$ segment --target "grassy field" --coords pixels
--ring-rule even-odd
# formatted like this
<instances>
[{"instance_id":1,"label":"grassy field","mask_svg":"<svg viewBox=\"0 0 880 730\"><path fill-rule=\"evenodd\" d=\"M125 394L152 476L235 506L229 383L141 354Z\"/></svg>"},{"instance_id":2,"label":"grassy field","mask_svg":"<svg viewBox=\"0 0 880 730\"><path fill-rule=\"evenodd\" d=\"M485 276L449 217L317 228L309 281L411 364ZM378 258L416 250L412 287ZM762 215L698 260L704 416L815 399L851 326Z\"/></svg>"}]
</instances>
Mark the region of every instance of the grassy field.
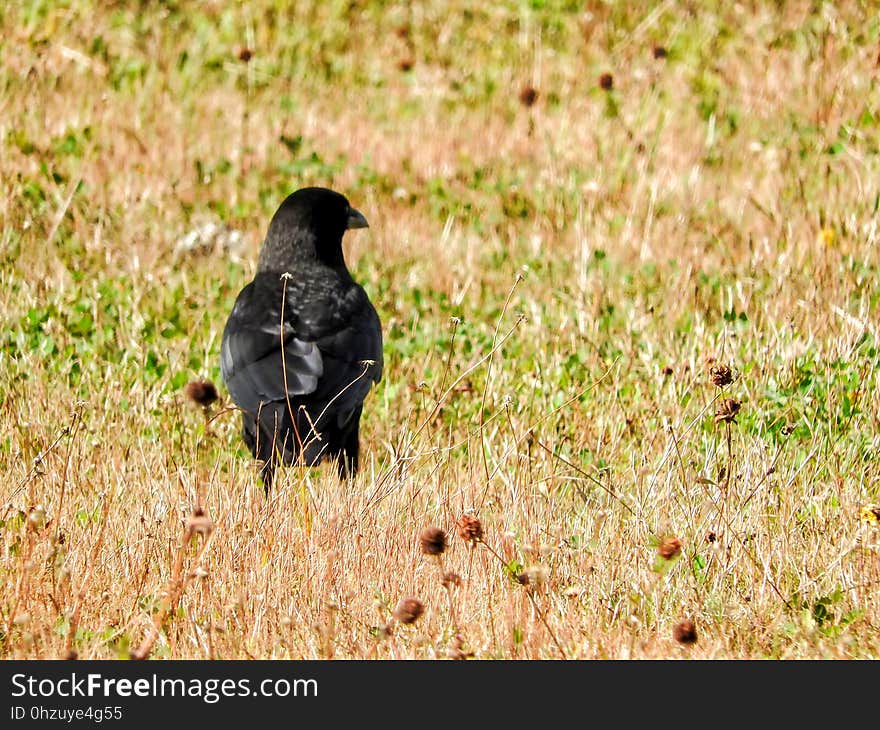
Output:
<instances>
[{"instance_id":1,"label":"grassy field","mask_svg":"<svg viewBox=\"0 0 880 730\"><path fill-rule=\"evenodd\" d=\"M13 0L0 6L0 466L0 657L7 658L737 658L880 658L880 532L872 505L879 503L880 15L872 3L470 1L410 3L373 0L232 3ZM368 398L362 423L362 469L353 484L341 484L332 468L282 470L267 499L219 375L219 338L235 297L251 276L268 220L285 195L306 184L335 188L367 216L372 228L346 234L346 258L380 311L385 339L385 379ZM216 382L222 400L204 411L185 397L188 382ZM419 535L431 525L447 533L445 553L423 553Z\"/></svg>"}]
</instances>

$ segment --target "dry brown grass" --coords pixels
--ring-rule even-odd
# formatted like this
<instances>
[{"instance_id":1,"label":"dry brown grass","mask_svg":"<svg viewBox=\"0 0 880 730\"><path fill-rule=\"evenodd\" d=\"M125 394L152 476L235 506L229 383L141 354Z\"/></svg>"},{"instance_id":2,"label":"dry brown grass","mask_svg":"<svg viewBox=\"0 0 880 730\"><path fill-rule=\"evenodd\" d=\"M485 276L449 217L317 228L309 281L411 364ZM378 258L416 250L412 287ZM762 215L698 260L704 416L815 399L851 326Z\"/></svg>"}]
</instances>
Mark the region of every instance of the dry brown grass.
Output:
<instances>
[{"instance_id":1,"label":"dry brown grass","mask_svg":"<svg viewBox=\"0 0 880 730\"><path fill-rule=\"evenodd\" d=\"M0 532L0 657L13 658L148 656L156 658L877 658L879 530L858 516L878 495L877 301L878 297L878 22L863 4L661 4L647 11L603 2L531 12L524 4L431 3L419 9L358 3L341 16L330 3L282 3L148 5L74 0L64 7L25 1L1 9L0 282L4 348L0 353L0 459L5 477ZM362 471L352 485L339 484L331 470L284 470L267 500L239 440L237 414L217 404L206 414L186 401L186 381L217 377L219 336L232 300L250 274L268 217L286 193L308 183L342 190L370 220L371 230L347 236L348 259L380 309L386 337L386 379L366 403ZM205 219L242 231L242 250L180 254L174 244ZM423 554L419 535L430 525L447 532L443 555ZM392 616L402 598L421 600L425 612L408 625ZM483 539L464 541L456 525L465 513L480 519ZM733 367L733 383L714 384L718 365ZM302 135L295 154L278 140Z\"/></svg>"}]
</instances>

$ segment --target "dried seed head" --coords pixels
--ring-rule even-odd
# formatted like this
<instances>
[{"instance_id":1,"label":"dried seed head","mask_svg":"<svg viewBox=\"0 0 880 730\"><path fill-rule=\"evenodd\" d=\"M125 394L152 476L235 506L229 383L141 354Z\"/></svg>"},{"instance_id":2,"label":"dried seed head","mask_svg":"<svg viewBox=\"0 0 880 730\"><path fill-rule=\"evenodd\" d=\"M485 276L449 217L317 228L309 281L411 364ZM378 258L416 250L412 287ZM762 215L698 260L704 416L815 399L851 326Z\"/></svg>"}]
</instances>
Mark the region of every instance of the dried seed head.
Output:
<instances>
[{"instance_id":1,"label":"dried seed head","mask_svg":"<svg viewBox=\"0 0 880 730\"><path fill-rule=\"evenodd\" d=\"M406 624L412 624L424 613L424 606L420 600L411 597L401 599L394 610L392 614L395 619L401 623Z\"/></svg>"},{"instance_id":2,"label":"dried seed head","mask_svg":"<svg viewBox=\"0 0 880 730\"><path fill-rule=\"evenodd\" d=\"M398 69L402 72L408 72L413 68L414 64L414 60L410 57L406 57L398 60L397 65Z\"/></svg>"},{"instance_id":3,"label":"dried seed head","mask_svg":"<svg viewBox=\"0 0 880 730\"><path fill-rule=\"evenodd\" d=\"M241 62L248 63L252 59L253 55L253 51L249 48L245 47L241 47L238 52L238 57Z\"/></svg>"},{"instance_id":4,"label":"dried seed head","mask_svg":"<svg viewBox=\"0 0 880 730\"><path fill-rule=\"evenodd\" d=\"M420 535L420 545L422 553L429 555L440 555L446 550L446 539L445 532L441 529L433 526L424 529Z\"/></svg>"},{"instance_id":5,"label":"dried seed head","mask_svg":"<svg viewBox=\"0 0 880 730\"><path fill-rule=\"evenodd\" d=\"M880 527L880 505L876 504L868 504L863 507L860 512L860 520L864 523L875 528Z\"/></svg>"},{"instance_id":6,"label":"dried seed head","mask_svg":"<svg viewBox=\"0 0 880 730\"><path fill-rule=\"evenodd\" d=\"M717 542L718 538L716 533L715 532L711 530L707 532L706 537L706 541L711 544Z\"/></svg>"},{"instance_id":7,"label":"dried seed head","mask_svg":"<svg viewBox=\"0 0 880 730\"><path fill-rule=\"evenodd\" d=\"M712 365L709 370L710 378L713 384L719 387L723 387L733 382L733 377L731 369L728 365L720 364L718 365Z\"/></svg>"},{"instance_id":8,"label":"dried seed head","mask_svg":"<svg viewBox=\"0 0 880 730\"><path fill-rule=\"evenodd\" d=\"M465 640L461 633L456 633L453 637L452 641L447 651L447 656L453 660L464 660L474 656L474 652L465 652L463 649Z\"/></svg>"},{"instance_id":9,"label":"dried seed head","mask_svg":"<svg viewBox=\"0 0 880 730\"><path fill-rule=\"evenodd\" d=\"M786 436L790 435L795 429L794 425L789 424L785 424L781 429L781 433Z\"/></svg>"},{"instance_id":10,"label":"dried seed head","mask_svg":"<svg viewBox=\"0 0 880 730\"><path fill-rule=\"evenodd\" d=\"M519 94L519 100L522 105L528 108L533 106L538 99L539 93L532 85L526 85L521 90Z\"/></svg>"},{"instance_id":11,"label":"dried seed head","mask_svg":"<svg viewBox=\"0 0 880 730\"><path fill-rule=\"evenodd\" d=\"M516 579L520 584L531 587L537 587L545 583L549 575L547 567L535 565L527 568L516 576Z\"/></svg>"},{"instance_id":12,"label":"dried seed head","mask_svg":"<svg viewBox=\"0 0 880 730\"><path fill-rule=\"evenodd\" d=\"M467 542L473 544L482 540L483 534L483 530L482 525L479 519L469 514L463 514L457 522L458 532L461 538Z\"/></svg>"},{"instance_id":13,"label":"dried seed head","mask_svg":"<svg viewBox=\"0 0 880 730\"><path fill-rule=\"evenodd\" d=\"M679 643L685 645L691 645L697 643L697 634L695 625L693 621L689 619L685 619L676 624L673 630L673 638Z\"/></svg>"},{"instance_id":14,"label":"dried seed head","mask_svg":"<svg viewBox=\"0 0 880 730\"><path fill-rule=\"evenodd\" d=\"M448 571L449 572L444 572L441 578L441 582L444 588L450 589L454 587L458 587L462 585L462 580L461 576L454 572Z\"/></svg>"},{"instance_id":15,"label":"dried seed head","mask_svg":"<svg viewBox=\"0 0 880 730\"><path fill-rule=\"evenodd\" d=\"M715 414L715 422L736 423L735 419L741 407L741 403L734 399L725 399L721 404Z\"/></svg>"},{"instance_id":16,"label":"dried seed head","mask_svg":"<svg viewBox=\"0 0 880 730\"><path fill-rule=\"evenodd\" d=\"M219 399L218 391L212 382L208 381L190 381L185 388L185 393L187 397L195 403L203 407L209 406Z\"/></svg>"},{"instance_id":17,"label":"dried seed head","mask_svg":"<svg viewBox=\"0 0 880 730\"><path fill-rule=\"evenodd\" d=\"M197 507L194 510L192 515L187 520L187 529L199 534L206 535L212 531L213 527L212 521L206 516L201 508Z\"/></svg>"},{"instance_id":18,"label":"dried seed head","mask_svg":"<svg viewBox=\"0 0 880 730\"><path fill-rule=\"evenodd\" d=\"M608 73L603 73L599 78L599 85L603 90L607 91L611 91L613 88L613 78L612 74Z\"/></svg>"},{"instance_id":19,"label":"dried seed head","mask_svg":"<svg viewBox=\"0 0 880 730\"><path fill-rule=\"evenodd\" d=\"M40 529L46 526L47 522L46 511L41 505L35 505L29 512L27 518L28 525L31 527Z\"/></svg>"},{"instance_id":20,"label":"dried seed head","mask_svg":"<svg viewBox=\"0 0 880 730\"><path fill-rule=\"evenodd\" d=\"M660 557L666 560L670 560L680 555L682 547L682 541L678 538L674 536L668 536L663 539L658 548L658 553Z\"/></svg>"},{"instance_id":21,"label":"dried seed head","mask_svg":"<svg viewBox=\"0 0 880 730\"><path fill-rule=\"evenodd\" d=\"M655 45L653 48L653 55L654 59L664 59L668 57L668 52L666 48L660 45Z\"/></svg>"},{"instance_id":22,"label":"dried seed head","mask_svg":"<svg viewBox=\"0 0 880 730\"><path fill-rule=\"evenodd\" d=\"M665 365L662 371L662 374L666 377L673 375L674 371L672 367L669 365Z\"/></svg>"}]
</instances>

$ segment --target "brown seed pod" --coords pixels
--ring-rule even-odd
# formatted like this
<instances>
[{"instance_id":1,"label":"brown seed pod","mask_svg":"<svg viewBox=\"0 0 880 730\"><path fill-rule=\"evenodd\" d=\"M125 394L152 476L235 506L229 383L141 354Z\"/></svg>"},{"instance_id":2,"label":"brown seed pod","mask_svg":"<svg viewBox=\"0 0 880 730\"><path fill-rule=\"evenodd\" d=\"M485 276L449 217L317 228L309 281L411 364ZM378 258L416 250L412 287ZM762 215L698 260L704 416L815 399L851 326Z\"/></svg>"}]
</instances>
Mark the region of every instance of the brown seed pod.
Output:
<instances>
[{"instance_id":1,"label":"brown seed pod","mask_svg":"<svg viewBox=\"0 0 880 730\"><path fill-rule=\"evenodd\" d=\"M214 384L209 381L191 381L185 387L185 393L188 398L195 403L203 407L207 407L219 399L218 392Z\"/></svg>"},{"instance_id":2,"label":"brown seed pod","mask_svg":"<svg viewBox=\"0 0 880 730\"><path fill-rule=\"evenodd\" d=\"M614 83L612 74L608 73L602 73L599 78L599 85L603 90L607 91L611 91L614 87Z\"/></svg>"},{"instance_id":3,"label":"brown seed pod","mask_svg":"<svg viewBox=\"0 0 880 730\"><path fill-rule=\"evenodd\" d=\"M446 550L446 537L445 533L442 529L432 526L424 529L420 535L420 545L422 553L429 555L440 555Z\"/></svg>"},{"instance_id":4,"label":"brown seed pod","mask_svg":"<svg viewBox=\"0 0 880 730\"><path fill-rule=\"evenodd\" d=\"M723 364L711 365L709 372L711 382L718 387L723 387L733 382L733 375L730 367Z\"/></svg>"},{"instance_id":5,"label":"brown seed pod","mask_svg":"<svg viewBox=\"0 0 880 730\"><path fill-rule=\"evenodd\" d=\"M697 634L695 625L693 621L689 619L682 619L673 629L673 638L679 643L685 645L691 645L697 643Z\"/></svg>"},{"instance_id":6,"label":"brown seed pod","mask_svg":"<svg viewBox=\"0 0 880 730\"><path fill-rule=\"evenodd\" d=\"M441 582L444 587L448 589L461 586L463 581L460 575L454 572L448 571L450 572L444 572L441 578Z\"/></svg>"},{"instance_id":7,"label":"brown seed pod","mask_svg":"<svg viewBox=\"0 0 880 730\"><path fill-rule=\"evenodd\" d=\"M658 553L661 558L668 560L670 560L680 555L682 547L682 541L678 538L674 536L668 536L663 539L658 548Z\"/></svg>"},{"instance_id":8,"label":"brown seed pod","mask_svg":"<svg viewBox=\"0 0 880 730\"><path fill-rule=\"evenodd\" d=\"M522 105L528 108L533 106L538 99L539 93L532 85L526 85L521 90L519 94L519 100Z\"/></svg>"},{"instance_id":9,"label":"brown seed pod","mask_svg":"<svg viewBox=\"0 0 880 730\"><path fill-rule=\"evenodd\" d=\"M464 540L472 544L482 540L483 534L483 529L480 520L472 515L464 514L459 519L456 524L458 529L459 536Z\"/></svg>"},{"instance_id":10,"label":"brown seed pod","mask_svg":"<svg viewBox=\"0 0 880 730\"><path fill-rule=\"evenodd\" d=\"M741 403L734 399L725 399L721 404L715 414L715 422L736 423L736 416L739 412L741 408Z\"/></svg>"},{"instance_id":11,"label":"brown seed pod","mask_svg":"<svg viewBox=\"0 0 880 730\"><path fill-rule=\"evenodd\" d=\"M424 606L421 601L415 598L410 597L401 599L392 613L393 617L402 624L413 624L424 612Z\"/></svg>"}]
</instances>

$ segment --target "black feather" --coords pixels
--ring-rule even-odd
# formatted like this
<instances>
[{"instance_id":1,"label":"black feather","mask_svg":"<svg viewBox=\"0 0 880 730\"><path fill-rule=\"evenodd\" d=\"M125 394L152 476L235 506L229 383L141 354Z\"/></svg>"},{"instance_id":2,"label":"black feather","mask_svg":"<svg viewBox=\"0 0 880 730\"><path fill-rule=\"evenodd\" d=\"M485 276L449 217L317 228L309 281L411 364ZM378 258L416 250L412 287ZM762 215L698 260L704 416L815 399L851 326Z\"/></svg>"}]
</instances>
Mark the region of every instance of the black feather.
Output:
<instances>
[{"instance_id":1,"label":"black feather","mask_svg":"<svg viewBox=\"0 0 880 730\"><path fill-rule=\"evenodd\" d=\"M363 402L372 385L381 379L383 367L381 323L363 288L352 279L344 260L341 237L349 226L363 227L367 221L339 194L323 188L304 188L290 195L275 213L263 244L254 280L240 292L225 327L221 347L221 373L234 402L243 410L243 437L255 458L263 460L263 486L270 488L278 463L314 466L326 458L336 459L340 477L350 477L358 470L359 424Z\"/></svg>"}]
</instances>

